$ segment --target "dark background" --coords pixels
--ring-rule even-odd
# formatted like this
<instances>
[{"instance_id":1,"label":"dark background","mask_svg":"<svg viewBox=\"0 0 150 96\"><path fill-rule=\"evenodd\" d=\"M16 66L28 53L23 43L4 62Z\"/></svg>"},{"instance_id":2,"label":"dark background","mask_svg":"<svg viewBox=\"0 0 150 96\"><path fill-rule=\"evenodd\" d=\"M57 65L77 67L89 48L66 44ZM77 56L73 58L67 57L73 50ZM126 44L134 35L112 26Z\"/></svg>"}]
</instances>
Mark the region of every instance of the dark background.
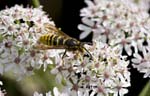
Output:
<instances>
[{"instance_id":1,"label":"dark background","mask_svg":"<svg viewBox=\"0 0 150 96\"><path fill-rule=\"evenodd\" d=\"M81 19L79 15L80 13L80 9L86 6L84 2L84 0L41 0L41 5L45 6L44 7L44 9L49 15L55 23L57 27L59 27L66 33L72 37L77 38L78 40L80 32L77 28L77 25L81 23ZM129 89L129 93L125 96L138 96L138 95L141 91L146 83L147 83L148 79L143 79L143 74L141 74L135 69L133 69L130 65L131 79L131 87L127 88ZM6 6L10 7L16 4L23 4L24 6L31 5L31 0L0 0L0 8L1 10L5 8ZM81 41L91 41L92 33L89 37ZM3 78L1 77L2 81L3 80L4 84L8 84L7 81L8 80L7 78ZM21 96L21 92L19 91L17 91L20 96ZM5 88L6 90L8 89L6 88ZM14 84L13 86L15 87ZM150 10L149 11L150 13Z\"/></svg>"}]
</instances>

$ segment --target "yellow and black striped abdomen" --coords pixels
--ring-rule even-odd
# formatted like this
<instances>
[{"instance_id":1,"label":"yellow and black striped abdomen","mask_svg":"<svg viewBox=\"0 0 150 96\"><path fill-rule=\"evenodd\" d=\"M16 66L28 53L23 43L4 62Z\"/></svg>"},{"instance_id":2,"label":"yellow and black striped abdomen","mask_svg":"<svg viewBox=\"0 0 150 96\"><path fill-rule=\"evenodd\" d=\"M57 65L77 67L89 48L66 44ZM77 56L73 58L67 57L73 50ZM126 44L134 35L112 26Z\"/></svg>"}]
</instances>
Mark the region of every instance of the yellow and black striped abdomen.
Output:
<instances>
[{"instance_id":1,"label":"yellow and black striped abdomen","mask_svg":"<svg viewBox=\"0 0 150 96\"><path fill-rule=\"evenodd\" d=\"M46 45L51 45L49 46L54 45L52 46L56 45L54 46L59 45L64 45L65 41L65 38L64 37L53 34L49 34L41 36L39 40L41 44L42 43Z\"/></svg>"}]
</instances>

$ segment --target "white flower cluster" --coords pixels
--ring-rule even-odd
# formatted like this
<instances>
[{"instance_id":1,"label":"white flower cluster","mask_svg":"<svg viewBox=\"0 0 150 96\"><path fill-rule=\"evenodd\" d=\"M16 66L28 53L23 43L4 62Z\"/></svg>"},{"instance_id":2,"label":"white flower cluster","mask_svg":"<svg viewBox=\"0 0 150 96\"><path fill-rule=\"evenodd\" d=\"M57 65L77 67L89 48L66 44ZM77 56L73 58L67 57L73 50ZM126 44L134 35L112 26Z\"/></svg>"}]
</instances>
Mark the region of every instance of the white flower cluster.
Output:
<instances>
[{"instance_id":1,"label":"white flower cluster","mask_svg":"<svg viewBox=\"0 0 150 96\"><path fill-rule=\"evenodd\" d=\"M148 52L144 53L144 50L149 51L150 49L150 19L149 15L146 11L146 10L141 7L137 6L135 3L131 2L133 0L85 0L87 7L81 9L80 17L81 15L83 24L79 24L78 27L81 31L83 31L80 35L80 39L86 38L92 31L93 35L93 40L100 37L102 42L106 43L112 47L116 47L121 50L119 52L124 55L124 49L126 55L126 52L128 56L138 56L136 55L132 55L135 53L141 56L146 54L148 55ZM142 70L146 70L143 72L149 73L150 65L148 62L146 66L143 65ZM141 69L140 65L138 65L142 63L138 62L140 63L135 64L140 66L136 66L136 68L140 70Z\"/></svg>"},{"instance_id":2,"label":"white flower cluster","mask_svg":"<svg viewBox=\"0 0 150 96\"><path fill-rule=\"evenodd\" d=\"M53 63L50 57L54 57L55 53L57 57L57 51L51 50L52 51L46 50L37 50L33 47L37 42L40 36L46 33L45 28L43 25L46 23L47 23L51 24L55 26L53 21L50 21L48 17L42 9L41 7L39 8L23 8L22 6L16 5L16 6L0 11L0 73L2 74L6 72L10 71L19 79L27 75L29 75L33 73L32 70L36 68L40 68L43 64L44 68L45 71L47 66L47 65Z\"/></svg>"},{"instance_id":3,"label":"white flower cluster","mask_svg":"<svg viewBox=\"0 0 150 96\"><path fill-rule=\"evenodd\" d=\"M85 46L90 52L92 56L92 59L89 59L88 54L87 56L85 55L68 53L67 56L69 57L65 57L61 63L55 66L57 67L54 69L52 69L51 73L56 74L56 80L57 82L62 84L63 82L64 88L62 89L68 89L66 93L70 94L67 96L110 96L111 93L112 95L113 96L122 96L127 93L128 93L127 87L131 86L130 85L130 72L129 72L127 67L129 63L130 62L125 61L125 57L120 57L120 56L117 49L113 49L102 43L100 43L100 40L95 40L93 46Z\"/></svg>"}]
</instances>

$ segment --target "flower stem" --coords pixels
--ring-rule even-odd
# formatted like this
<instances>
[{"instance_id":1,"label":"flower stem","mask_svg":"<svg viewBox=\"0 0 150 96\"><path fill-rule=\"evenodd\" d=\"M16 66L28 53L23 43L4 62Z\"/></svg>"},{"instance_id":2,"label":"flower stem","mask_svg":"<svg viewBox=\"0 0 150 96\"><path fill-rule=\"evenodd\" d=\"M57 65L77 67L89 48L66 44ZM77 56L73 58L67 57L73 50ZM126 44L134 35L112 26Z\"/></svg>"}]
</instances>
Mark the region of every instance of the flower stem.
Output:
<instances>
[{"instance_id":1,"label":"flower stem","mask_svg":"<svg viewBox=\"0 0 150 96\"><path fill-rule=\"evenodd\" d=\"M139 96L149 96L150 92L149 94L150 90L150 82L147 82L147 83L143 89Z\"/></svg>"},{"instance_id":2,"label":"flower stem","mask_svg":"<svg viewBox=\"0 0 150 96\"><path fill-rule=\"evenodd\" d=\"M40 1L38 0L32 0L32 3L34 7L39 7L40 5Z\"/></svg>"}]
</instances>

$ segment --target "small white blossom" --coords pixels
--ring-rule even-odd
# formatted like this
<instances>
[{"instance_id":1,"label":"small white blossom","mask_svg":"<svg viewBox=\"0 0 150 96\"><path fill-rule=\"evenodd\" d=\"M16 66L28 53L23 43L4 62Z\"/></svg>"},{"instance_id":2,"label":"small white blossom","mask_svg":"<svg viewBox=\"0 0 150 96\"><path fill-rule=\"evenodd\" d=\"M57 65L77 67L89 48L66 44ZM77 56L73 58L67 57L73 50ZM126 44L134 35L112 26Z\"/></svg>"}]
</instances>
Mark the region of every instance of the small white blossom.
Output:
<instances>
[{"instance_id":1,"label":"small white blossom","mask_svg":"<svg viewBox=\"0 0 150 96\"><path fill-rule=\"evenodd\" d=\"M135 69L136 67L138 71L142 73L146 73L144 74L144 78L149 77L150 79L150 49L146 50L148 49L143 48L142 52L144 53L142 54L135 53L133 56L134 56L133 60L132 58L133 66Z\"/></svg>"}]
</instances>

